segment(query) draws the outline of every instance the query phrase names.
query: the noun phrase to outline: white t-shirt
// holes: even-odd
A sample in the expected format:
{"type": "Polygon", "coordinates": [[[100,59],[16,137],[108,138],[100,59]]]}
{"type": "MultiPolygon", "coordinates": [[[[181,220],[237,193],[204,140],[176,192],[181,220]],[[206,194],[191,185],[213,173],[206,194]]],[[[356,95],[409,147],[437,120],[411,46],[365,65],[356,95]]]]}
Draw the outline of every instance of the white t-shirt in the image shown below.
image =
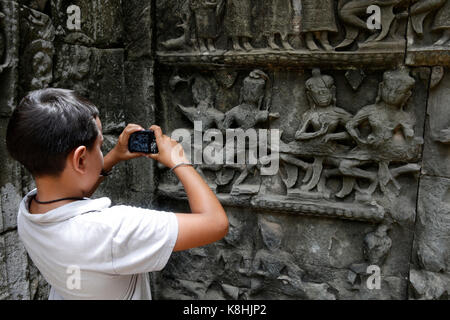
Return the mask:
{"type": "Polygon", "coordinates": [[[36,188],[25,196],[21,202],[18,214],[18,233],[31,259],[51,286],[50,299],[87,299],[110,300],[118,299],[149,300],[151,296],[148,272],[159,271],[165,266],[174,248],[178,234],[178,222],[175,214],[171,212],[158,211],[122,205],[112,206],[110,198],[88,199],[73,202],[42,214],[29,214],[29,204],[30,198],[38,192],[36,188]]]}

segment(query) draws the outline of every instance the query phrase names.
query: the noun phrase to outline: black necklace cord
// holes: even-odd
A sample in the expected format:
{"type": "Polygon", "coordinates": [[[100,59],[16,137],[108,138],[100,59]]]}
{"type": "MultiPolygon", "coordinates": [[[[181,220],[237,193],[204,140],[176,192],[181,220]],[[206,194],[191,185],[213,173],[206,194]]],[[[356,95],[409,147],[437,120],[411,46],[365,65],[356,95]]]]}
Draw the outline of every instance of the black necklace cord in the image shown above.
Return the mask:
{"type": "Polygon", "coordinates": [[[32,198],[33,201],[34,199],[37,203],[42,204],[49,204],[62,201],[69,200],[85,200],[84,198],[72,197],[70,197],[59,199],[54,200],[50,201],[40,201],[36,199],[36,195],[35,194],[32,198]]]}

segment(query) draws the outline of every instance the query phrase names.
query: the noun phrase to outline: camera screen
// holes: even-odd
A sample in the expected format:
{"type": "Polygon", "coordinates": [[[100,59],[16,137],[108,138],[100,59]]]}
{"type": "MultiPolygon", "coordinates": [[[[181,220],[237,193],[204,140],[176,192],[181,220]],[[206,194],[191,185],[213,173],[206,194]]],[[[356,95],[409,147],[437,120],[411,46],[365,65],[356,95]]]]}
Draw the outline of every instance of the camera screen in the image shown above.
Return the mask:
{"type": "Polygon", "coordinates": [[[158,151],[155,137],[153,132],[151,131],[144,131],[140,132],[136,132],[130,136],[129,144],[129,148],[130,152],[138,152],[155,154],[159,152],[158,151]]]}

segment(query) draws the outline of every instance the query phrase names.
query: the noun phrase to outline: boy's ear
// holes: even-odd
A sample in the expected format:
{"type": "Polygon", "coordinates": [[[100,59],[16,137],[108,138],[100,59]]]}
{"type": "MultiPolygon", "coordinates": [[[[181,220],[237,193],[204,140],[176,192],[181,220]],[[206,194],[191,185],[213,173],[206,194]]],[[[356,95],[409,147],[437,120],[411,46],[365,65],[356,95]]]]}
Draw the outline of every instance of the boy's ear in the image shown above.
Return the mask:
{"type": "Polygon", "coordinates": [[[71,160],[73,169],[78,172],[80,173],[84,173],[86,169],[86,165],[87,149],[85,146],[80,146],[74,150],[72,154],[73,154],[71,160]]]}

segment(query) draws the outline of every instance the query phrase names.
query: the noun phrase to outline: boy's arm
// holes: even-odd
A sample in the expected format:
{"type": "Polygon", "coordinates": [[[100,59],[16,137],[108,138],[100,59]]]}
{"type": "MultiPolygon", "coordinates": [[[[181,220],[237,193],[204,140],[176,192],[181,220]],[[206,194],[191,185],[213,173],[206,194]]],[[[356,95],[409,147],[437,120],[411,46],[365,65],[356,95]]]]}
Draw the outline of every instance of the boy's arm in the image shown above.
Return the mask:
{"type": "MultiPolygon", "coordinates": [[[[178,236],[173,251],[181,251],[209,244],[219,240],[226,236],[228,232],[229,224],[226,213],[216,196],[204,180],[192,166],[179,166],[173,171],[184,186],[192,213],[182,213],[176,214],[178,221],[178,236]]],[[[184,150],[178,142],[162,134],[161,128],[157,126],[150,127],[155,133],[159,154],[155,155],[148,155],[149,158],[156,160],[160,162],[167,167],[172,168],[179,163],[188,162],[184,154],[184,150]]]]}

